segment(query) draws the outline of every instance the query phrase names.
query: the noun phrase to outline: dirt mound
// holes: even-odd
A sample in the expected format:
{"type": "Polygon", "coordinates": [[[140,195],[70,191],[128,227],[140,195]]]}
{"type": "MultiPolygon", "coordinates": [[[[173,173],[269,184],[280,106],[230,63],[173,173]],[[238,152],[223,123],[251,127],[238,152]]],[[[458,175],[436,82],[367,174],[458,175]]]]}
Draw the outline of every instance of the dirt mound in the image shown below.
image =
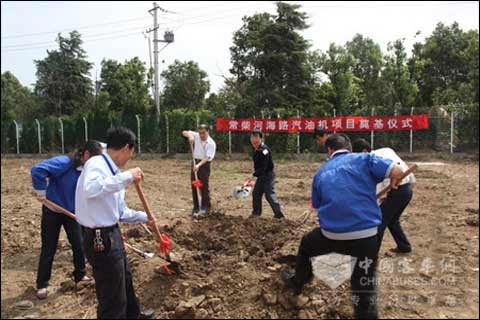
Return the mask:
{"type": "MultiPolygon", "coordinates": [[[[146,268],[145,260],[133,259],[134,279],[147,279],[139,292],[141,301],[159,311],[162,318],[203,317],[281,318],[302,317],[320,315],[331,317],[338,315],[338,305],[341,299],[346,298],[345,286],[333,291],[316,282],[306,288],[305,296],[295,297],[283,285],[279,279],[279,271],[287,265],[278,263],[284,256],[295,254],[301,237],[305,232],[297,222],[289,220],[278,221],[270,218],[246,218],[215,212],[202,219],[188,223],[178,220],[171,226],[164,230],[175,243],[172,251],[176,260],[181,263],[183,274],[172,276],[152,272],[153,264],[146,268]]],[[[137,236],[130,241],[153,252],[155,245],[153,238],[137,230],[125,232],[137,236]]]]}

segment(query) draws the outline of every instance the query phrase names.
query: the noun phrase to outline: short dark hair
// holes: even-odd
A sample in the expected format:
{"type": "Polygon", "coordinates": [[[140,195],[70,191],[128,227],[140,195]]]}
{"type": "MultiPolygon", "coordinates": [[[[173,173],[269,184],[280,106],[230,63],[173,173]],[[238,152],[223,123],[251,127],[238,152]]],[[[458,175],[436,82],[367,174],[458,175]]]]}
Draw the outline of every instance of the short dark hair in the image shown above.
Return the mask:
{"type": "Polygon", "coordinates": [[[314,138],[316,138],[320,136],[321,137],[328,133],[323,127],[319,127],[315,128],[313,135],[314,133],[314,138]]]}
{"type": "Polygon", "coordinates": [[[261,130],[257,129],[255,129],[250,132],[250,136],[260,136],[258,137],[263,138],[263,134],[261,130]]]}
{"type": "Polygon", "coordinates": [[[209,128],[208,125],[204,124],[200,124],[202,125],[199,125],[197,130],[203,129],[207,131],[208,132],[209,132],[209,128]]]}
{"type": "Polygon", "coordinates": [[[122,148],[126,145],[128,145],[130,149],[135,146],[136,142],[136,137],[134,133],[129,129],[125,127],[111,127],[107,132],[107,139],[106,137],[107,148],[116,150],[120,150],[122,148]]]}
{"type": "Polygon", "coordinates": [[[335,151],[342,149],[347,149],[351,151],[352,147],[350,139],[346,134],[340,133],[335,133],[330,135],[329,135],[325,143],[325,148],[329,148],[335,151]]]}
{"type": "Polygon", "coordinates": [[[369,143],[364,139],[363,138],[359,138],[355,140],[354,139],[352,146],[352,151],[355,152],[361,152],[364,150],[368,150],[366,151],[371,152],[371,147],[369,143]]]}
{"type": "Polygon", "coordinates": [[[90,156],[100,155],[102,152],[102,147],[100,143],[98,141],[94,140],[88,140],[82,148],[78,148],[74,150],[71,157],[74,168],[82,165],[82,159],[83,155],[87,150],[90,154],[90,156]]]}

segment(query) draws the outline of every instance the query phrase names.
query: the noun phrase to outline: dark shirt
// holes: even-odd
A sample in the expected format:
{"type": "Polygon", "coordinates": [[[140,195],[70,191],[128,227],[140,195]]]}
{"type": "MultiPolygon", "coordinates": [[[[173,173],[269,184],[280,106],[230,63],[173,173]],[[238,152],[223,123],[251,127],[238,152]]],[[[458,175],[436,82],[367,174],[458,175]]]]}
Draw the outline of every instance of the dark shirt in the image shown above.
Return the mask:
{"type": "Polygon", "coordinates": [[[252,156],[254,163],[254,176],[259,177],[263,176],[273,171],[274,167],[271,151],[268,146],[262,143],[258,150],[253,150],[252,156]]]}

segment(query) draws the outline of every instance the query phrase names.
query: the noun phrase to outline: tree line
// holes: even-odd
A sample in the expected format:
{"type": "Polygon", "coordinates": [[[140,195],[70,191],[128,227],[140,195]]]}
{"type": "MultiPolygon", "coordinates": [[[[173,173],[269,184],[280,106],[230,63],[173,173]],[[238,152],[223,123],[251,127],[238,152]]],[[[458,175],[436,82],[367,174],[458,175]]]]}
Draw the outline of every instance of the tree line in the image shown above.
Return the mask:
{"type": "MultiPolygon", "coordinates": [[[[472,121],[474,131],[468,134],[475,135],[478,145],[479,69],[479,30],[462,30],[457,22],[450,25],[438,23],[434,31],[421,42],[415,43],[409,55],[405,47],[405,39],[393,39],[384,53],[376,41],[358,33],[345,44],[331,43],[327,51],[314,50],[311,43],[301,33],[308,28],[308,16],[299,5],[276,2],[276,14],[260,13],[244,17],[242,27],[233,34],[233,44],[230,48],[232,66],[228,75],[224,75],[224,86],[216,93],[210,93],[210,84],[207,73],[194,61],[175,61],[160,74],[163,84],[161,103],[163,111],[182,110],[198,111],[207,110],[219,115],[228,112],[233,116],[261,116],[262,112],[288,114],[298,111],[303,115],[332,115],[334,109],[337,114],[366,114],[374,106],[379,114],[406,113],[413,107],[428,109],[440,105],[449,110],[458,110],[472,121]]],[[[58,49],[48,50],[45,59],[35,60],[37,80],[32,90],[22,85],[10,71],[4,72],[1,77],[2,120],[19,119],[28,120],[50,116],[68,116],[92,112],[97,113],[154,114],[156,110],[151,94],[153,72],[137,57],[122,62],[106,58],[102,62],[98,81],[91,80],[90,74],[93,64],[89,62],[79,32],[74,31],[65,36],[57,34],[58,49]]]]}

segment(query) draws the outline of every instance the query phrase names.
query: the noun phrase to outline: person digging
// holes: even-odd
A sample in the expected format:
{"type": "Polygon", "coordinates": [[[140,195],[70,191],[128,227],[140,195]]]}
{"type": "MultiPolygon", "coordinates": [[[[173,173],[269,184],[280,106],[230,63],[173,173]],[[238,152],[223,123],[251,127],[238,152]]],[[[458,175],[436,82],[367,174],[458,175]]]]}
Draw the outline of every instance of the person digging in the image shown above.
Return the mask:
{"type": "Polygon", "coordinates": [[[300,294],[305,284],[313,279],[312,267],[310,258],[334,252],[356,258],[351,277],[351,288],[355,319],[378,318],[377,303],[376,272],[378,249],[377,230],[381,222],[381,213],[377,204],[376,185],[389,176],[392,188],[396,189],[403,172],[401,168],[390,160],[381,158],[369,153],[351,153],[351,145],[350,140],[346,135],[334,134],[328,137],[325,143],[330,158],[315,174],[312,184],[312,205],[318,211],[319,226],[308,233],[302,238],[296,259],[295,273],[284,270],[280,273],[281,278],[289,288],[293,289],[295,294],[300,294]]]}
{"type": "MultiPolygon", "coordinates": [[[[401,181],[398,188],[389,192],[379,205],[382,212],[382,223],[378,230],[378,234],[379,250],[382,243],[385,230],[388,228],[397,246],[388,251],[395,253],[411,253],[412,247],[401,225],[400,220],[402,214],[412,199],[413,193],[413,186],[417,180],[413,174],[410,174],[401,181]]],[[[392,148],[381,148],[376,150],[372,150],[370,144],[364,139],[356,139],[353,143],[353,152],[362,152],[371,153],[383,158],[392,160],[396,163],[404,170],[408,170],[408,166],[396,153],[392,148]]],[[[377,193],[387,185],[389,184],[389,179],[386,179],[377,185],[377,193]]]]}
{"type": "Polygon", "coordinates": [[[58,210],[47,204],[47,200],[57,203],[75,213],[75,188],[84,164],[90,157],[101,154],[103,148],[99,142],[91,140],[87,142],[83,148],[75,151],[70,155],[62,155],[53,157],[35,164],[31,169],[32,184],[37,196],[38,201],[42,204],[41,233],[41,251],[38,266],[36,285],[37,289],[36,295],[38,299],[46,299],[48,294],[48,286],[51,275],[53,261],[57,248],[60,231],[63,226],[72,247],[74,267],[74,279],[76,283],[83,281],[92,281],[90,277],[86,276],[85,267],[85,257],[82,248],[82,242],[80,226],[75,220],[58,213],[58,210]]]}
{"type": "Polygon", "coordinates": [[[120,168],[124,167],[133,156],[135,152],[136,136],[131,130],[123,127],[112,127],[107,132],[107,151],[101,155],[93,157],[86,163],[77,183],[75,203],[76,211],[76,218],[82,229],[84,254],[92,266],[97,299],[97,318],[114,319],[134,319],[153,318],[155,312],[151,309],[141,310],[139,301],[135,293],[131,271],[125,251],[125,247],[119,225],[120,221],[132,224],[146,222],[151,229],[156,228],[155,220],[145,212],[133,210],[127,207],[124,199],[125,195],[125,188],[133,182],[137,187],[143,176],[143,172],[139,167],[121,172],[120,168]]]}
{"type": "Polygon", "coordinates": [[[211,208],[209,185],[209,180],[211,168],[211,163],[214,158],[216,150],[216,143],[209,135],[209,129],[207,125],[203,124],[198,127],[198,132],[186,130],[182,131],[182,135],[189,141],[192,152],[193,161],[191,170],[192,192],[193,203],[192,216],[197,216],[205,214],[209,212],[211,208]]]}

